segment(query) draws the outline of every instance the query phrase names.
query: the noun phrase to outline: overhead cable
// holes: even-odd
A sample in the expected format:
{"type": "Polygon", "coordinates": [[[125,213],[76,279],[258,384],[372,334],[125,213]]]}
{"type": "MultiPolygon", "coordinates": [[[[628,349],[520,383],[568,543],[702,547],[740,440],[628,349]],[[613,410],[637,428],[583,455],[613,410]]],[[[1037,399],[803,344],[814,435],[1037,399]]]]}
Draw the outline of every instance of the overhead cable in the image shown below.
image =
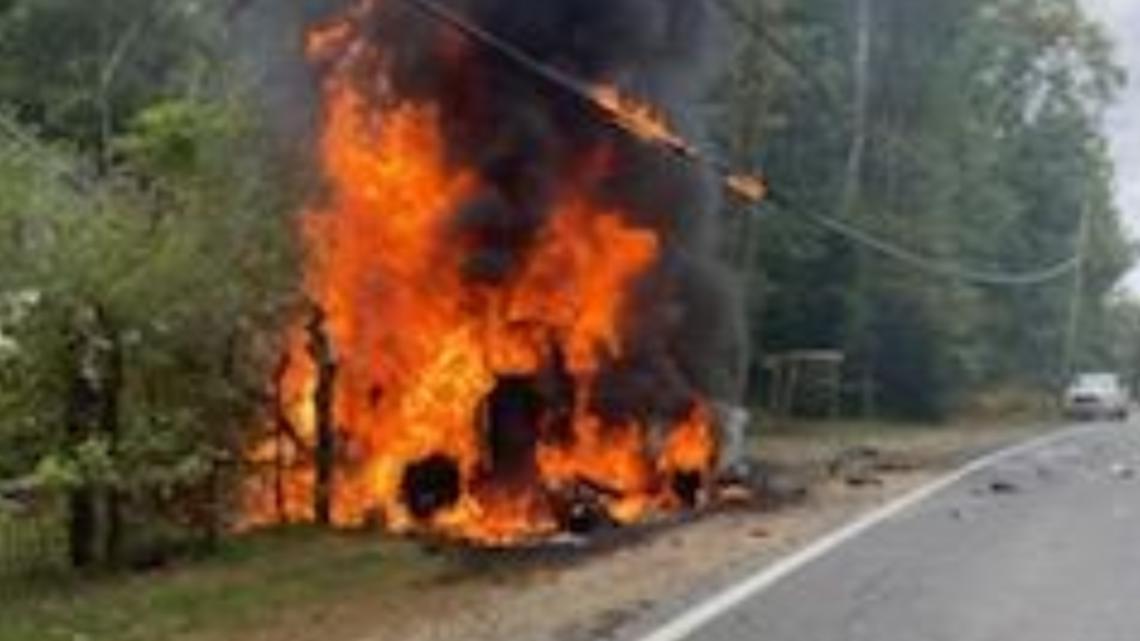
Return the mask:
{"type": "MultiPolygon", "coordinates": [[[[658,148],[667,150],[692,162],[705,166],[720,177],[725,188],[758,211],[763,201],[773,200],[787,210],[787,201],[771,193],[762,178],[735,172],[727,162],[694,146],[675,136],[660,138],[646,138],[625,124],[622,113],[611,104],[599,100],[596,91],[588,82],[536,59],[518,46],[474,23],[458,13],[431,0],[402,0],[429,17],[457,31],[466,37],[495,51],[533,76],[575,96],[632,135],[658,148]]],[[[986,271],[948,262],[937,261],[837,219],[800,211],[799,216],[830,232],[888,257],[932,275],[983,285],[1006,286],[1034,286],[1054,281],[1076,270],[1082,262],[1075,255],[1043,268],[1025,272],[986,271]]],[[[821,85],[823,93],[828,96],[825,85],[821,85]]],[[[798,70],[803,65],[793,64],[798,70]]]]}

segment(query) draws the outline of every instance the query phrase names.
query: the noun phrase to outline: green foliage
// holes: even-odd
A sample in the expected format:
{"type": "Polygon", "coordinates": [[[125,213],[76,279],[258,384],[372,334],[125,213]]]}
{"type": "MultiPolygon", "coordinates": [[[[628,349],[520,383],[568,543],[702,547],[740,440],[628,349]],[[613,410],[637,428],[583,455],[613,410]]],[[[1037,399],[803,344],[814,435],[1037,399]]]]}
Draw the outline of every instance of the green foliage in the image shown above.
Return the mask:
{"type": "Polygon", "coordinates": [[[210,164],[205,148],[213,141],[232,135],[235,122],[224,111],[211,106],[195,104],[184,99],[159,102],[142,110],[135,118],[128,132],[119,138],[117,148],[131,164],[149,175],[170,179],[198,175],[207,170],[210,164]]]}
{"type": "Polygon", "coordinates": [[[1084,213],[1088,221],[1082,293],[1082,360],[1104,362],[1092,345],[1101,340],[1106,296],[1134,260],[1112,200],[1112,166],[1098,126],[1103,109],[1123,80],[1105,36],[1073,0],[955,0],[933,3],[875,0],[868,24],[860,24],[850,4],[824,1],[735,0],[736,13],[751,17],[752,27],[734,21],[738,45],[730,72],[714,99],[720,110],[717,135],[724,152],[740,162],[763,165],[789,210],[758,222],[761,240],[742,258],[739,247],[728,248],[742,270],[750,274],[755,364],[763,362],[763,353],[797,349],[840,349],[848,353],[849,407],[922,418],[943,415],[983,390],[1010,385],[1050,387],[1065,379],[1072,278],[1033,288],[994,288],[928,276],[827,235],[796,219],[799,213],[834,216],[940,261],[1018,273],[1056,262],[1076,251],[1084,213]],[[866,74],[857,73],[855,48],[863,28],[871,44],[866,74]],[[857,118],[854,103],[860,78],[866,78],[866,119],[857,118]],[[855,139],[865,140],[857,176],[848,169],[855,139]]]}
{"type": "MultiPolygon", "coordinates": [[[[940,260],[1016,272],[1054,262],[1086,242],[1075,367],[1118,367],[1140,377],[1140,311],[1108,295],[1134,257],[1113,204],[1111,162],[1096,124],[1122,79],[1107,41],[1074,0],[874,0],[868,24],[855,19],[851,4],[829,0],[722,0],[735,6],[730,68],[709,104],[718,150],[740,168],[764,169],[787,206],[761,217],[733,210],[725,248],[747,282],[754,371],[769,352],[835,348],[848,354],[848,406],[913,417],[937,417],[990,390],[1013,389],[1026,395],[1065,379],[1074,282],[1065,279],[1037,288],[1003,289],[930,277],[860,249],[805,222],[801,214],[834,216],[940,260]],[[870,45],[866,68],[854,54],[864,35],[870,45]]],[[[174,0],[0,0],[0,479],[28,477],[63,492],[94,488],[165,503],[211,483],[242,450],[266,406],[265,387],[279,354],[280,322],[296,301],[299,265],[289,217],[298,202],[296,167],[259,120],[239,69],[228,63],[220,4],[174,0]]],[[[148,533],[160,538],[166,531],[150,521],[148,533]]]]}
{"type": "MultiPolygon", "coordinates": [[[[425,580],[452,582],[459,571],[475,577],[484,574],[441,555],[428,555],[421,546],[374,536],[344,536],[309,530],[289,530],[243,537],[227,543],[218,556],[148,575],[107,577],[97,581],[42,580],[31,586],[0,585],[0,589],[8,590],[0,601],[0,641],[75,641],[79,639],[114,639],[118,641],[153,641],[157,639],[193,639],[207,641],[243,638],[298,638],[326,638],[330,635],[328,611],[350,609],[361,614],[404,607],[422,591],[425,580]]],[[[0,540],[35,536],[37,532],[8,532],[0,515],[0,540]]]]}
{"type": "MultiPolygon", "coordinates": [[[[34,300],[5,331],[15,346],[5,361],[4,425],[15,425],[15,440],[34,438],[47,453],[58,445],[69,378],[74,375],[67,355],[77,312],[89,305],[104,310],[123,351],[124,363],[120,421],[128,438],[119,451],[119,466],[144,477],[156,470],[177,470],[212,451],[230,450],[240,441],[232,429],[260,404],[257,394],[273,356],[270,335],[289,300],[294,276],[287,224],[273,209],[285,206],[271,185],[251,186],[249,173],[225,181],[216,167],[200,170],[181,162],[176,168],[164,162],[143,168],[164,179],[162,191],[142,190],[132,178],[115,176],[103,180],[92,193],[44,198],[38,190],[25,189],[26,199],[8,198],[0,212],[4,239],[20,239],[3,250],[19,268],[7,274],[0,292],[34,292],[34,300]]],[[[143,133],[131,134],[139,146],[147,139],[143,133]]],[[[36,173],[27,167],[11,173],[36,173]]]]}
{"type": "Polygon", "coordinates": [[[244,85],[219,62],[224,32],[211,13],[194,3],[145,0],[90,2],[13,0],[0,6],[0,446],[0,479],[24,478],[44,488],[71,491],[86,488],[114,491],[132,501],[131,518],[145,529],[160,527],[147,510],[195,510],[200,490],[220,491],[265,407],[266,388],[279,353],[279,327],[296,294],[298,279],[291,217],[299,198],[295,167],[257,117],[244,85]]]}
{"type": "Polygon", "coordinates": [[[34,123],[53,138],[70,140],[86,148],[98,148],[105,144],[108,133],[121,130],[138,111],[172,90],[184,90],[191,83],[189,57],[203,55],[203,29],[209,26],[198,18],[197,3],[178,0],[10,0],[0,4],[0,103],[13,106],[22,121],[34,123]]]}

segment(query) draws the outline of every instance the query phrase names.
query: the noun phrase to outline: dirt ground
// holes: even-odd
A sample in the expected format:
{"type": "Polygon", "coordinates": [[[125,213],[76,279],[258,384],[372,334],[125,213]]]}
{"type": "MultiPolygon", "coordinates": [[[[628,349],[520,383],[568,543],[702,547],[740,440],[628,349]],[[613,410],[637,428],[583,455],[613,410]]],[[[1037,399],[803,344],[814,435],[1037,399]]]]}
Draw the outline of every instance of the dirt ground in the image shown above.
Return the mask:
{"type": "Polygon", "coordinates": [[[12,597],[0,590],[0,641],[39,639],[45,641],[498,641],[601,641],[634,627],[654,608],[680,601],[695,590],[716,587],[731,575],[773,561],[877,506],[980,454],[1045,430],[957,426],[933,428],[834,424],[801,427],[760,435],[755,442],[756,471],[751,484],[765,488],[758,498],[723,503],[705,512],[647,526],[599,534],[585,542],[554,544],[532,549],[488,552],[389,539],[377,534],[334,534],[317,531],[280,532],[235,542],[235,550],[203,562],[102,581],[66,583],[12,597]]]}
{"type": "MultiPolygon", "coordinates": [[[[676,599],[744,564],[753,567],[786,554],[880,504],[981,453],[1027,437],[1040,430],[966,427],[927,429],[864,429],[848,425],[771,435],[763,439],[762,456],[783,498],[724,507],[688,520],[614,535],[581,549],[555,547],[509,553],[446,553],[461,570],[439,577],[402,598],[390,609],[380,609],[363,594],[357,611],[350,603],[338,616],[343,638],[352,641],[496,641],[507,639],[542,641],[591,641],[606,639],[660,601],[676,599]]],[[[279,636],[282,631],[267,631],[263,639],[316,639],[293,627],[300,634],[279,636]]]]}

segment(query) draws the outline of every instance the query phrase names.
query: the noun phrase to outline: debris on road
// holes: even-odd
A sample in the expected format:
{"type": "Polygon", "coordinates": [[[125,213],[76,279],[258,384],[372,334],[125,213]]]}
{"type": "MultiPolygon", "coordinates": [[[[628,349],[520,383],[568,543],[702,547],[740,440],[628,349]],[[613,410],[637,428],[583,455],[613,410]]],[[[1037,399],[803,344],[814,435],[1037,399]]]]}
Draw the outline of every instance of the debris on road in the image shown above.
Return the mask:
{"type": "Polygon", "coordinates": [[[1020,493],[1022,490],[1021,486],[1011,481],[1003,479],[999,479],[991,482],[988,487],[989,492],[996,495],[1008,495],[1020,493]]]}
{"type": "Polygon", "coordinates": [[[752,458],[746,458],[737,464],[733,470],[722,478],[719,496],[722,503],[730,505],[752,505],[769,509],[800,502],[807,496],[809,483],[803,474],[752,458]]]}
{"type": "Polygon", "coordinates": [[[1114,465],[1113,464],[1111,472],[1114,477],[1121,480],[1131,480],[1137,477],[1135,468],[1129,465],[1121,463],[1118,463],[1114,465]]]}
{"type": "Polygon", "coordinates": [[[883,472],[885,458],[878,448],[863,446],[857,446],[845,450],[837,455],[829,465],[829,474],[832,478],[841,480],[851,487],[877,487],[884,483],[879,473],[883,472]]]}

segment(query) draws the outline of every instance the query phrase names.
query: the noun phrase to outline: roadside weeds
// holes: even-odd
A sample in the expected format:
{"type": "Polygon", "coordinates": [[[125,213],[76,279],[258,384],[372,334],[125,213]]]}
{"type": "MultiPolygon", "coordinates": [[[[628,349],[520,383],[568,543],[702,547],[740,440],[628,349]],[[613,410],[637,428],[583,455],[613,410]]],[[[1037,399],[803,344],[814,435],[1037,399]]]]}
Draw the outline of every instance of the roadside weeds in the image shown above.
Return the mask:
{"type": "Polygon", "coordinates": [[[327,535],[304,530],[264,535],[237,543],[226,556],[200,565],[96,583],[45,587],[0,604],[0,641],[33,638],[49,641],[174,639],[180,641],[386,641],[498,641],[505,638],[541,641],[580,641],[609,639],[656,604],[677,599],[744,563],[754,565],[777,559],[814,538],[980,454],[1041,433],[1043,428],[909,428],[851,424],[842,426],[809,426],[759,436],[757,451],[774,494],[724,505],[698,516],[607,534],[584,546],[556,545],[524,550],[490,552],[421,545],[372,535],[327,535]]]}

